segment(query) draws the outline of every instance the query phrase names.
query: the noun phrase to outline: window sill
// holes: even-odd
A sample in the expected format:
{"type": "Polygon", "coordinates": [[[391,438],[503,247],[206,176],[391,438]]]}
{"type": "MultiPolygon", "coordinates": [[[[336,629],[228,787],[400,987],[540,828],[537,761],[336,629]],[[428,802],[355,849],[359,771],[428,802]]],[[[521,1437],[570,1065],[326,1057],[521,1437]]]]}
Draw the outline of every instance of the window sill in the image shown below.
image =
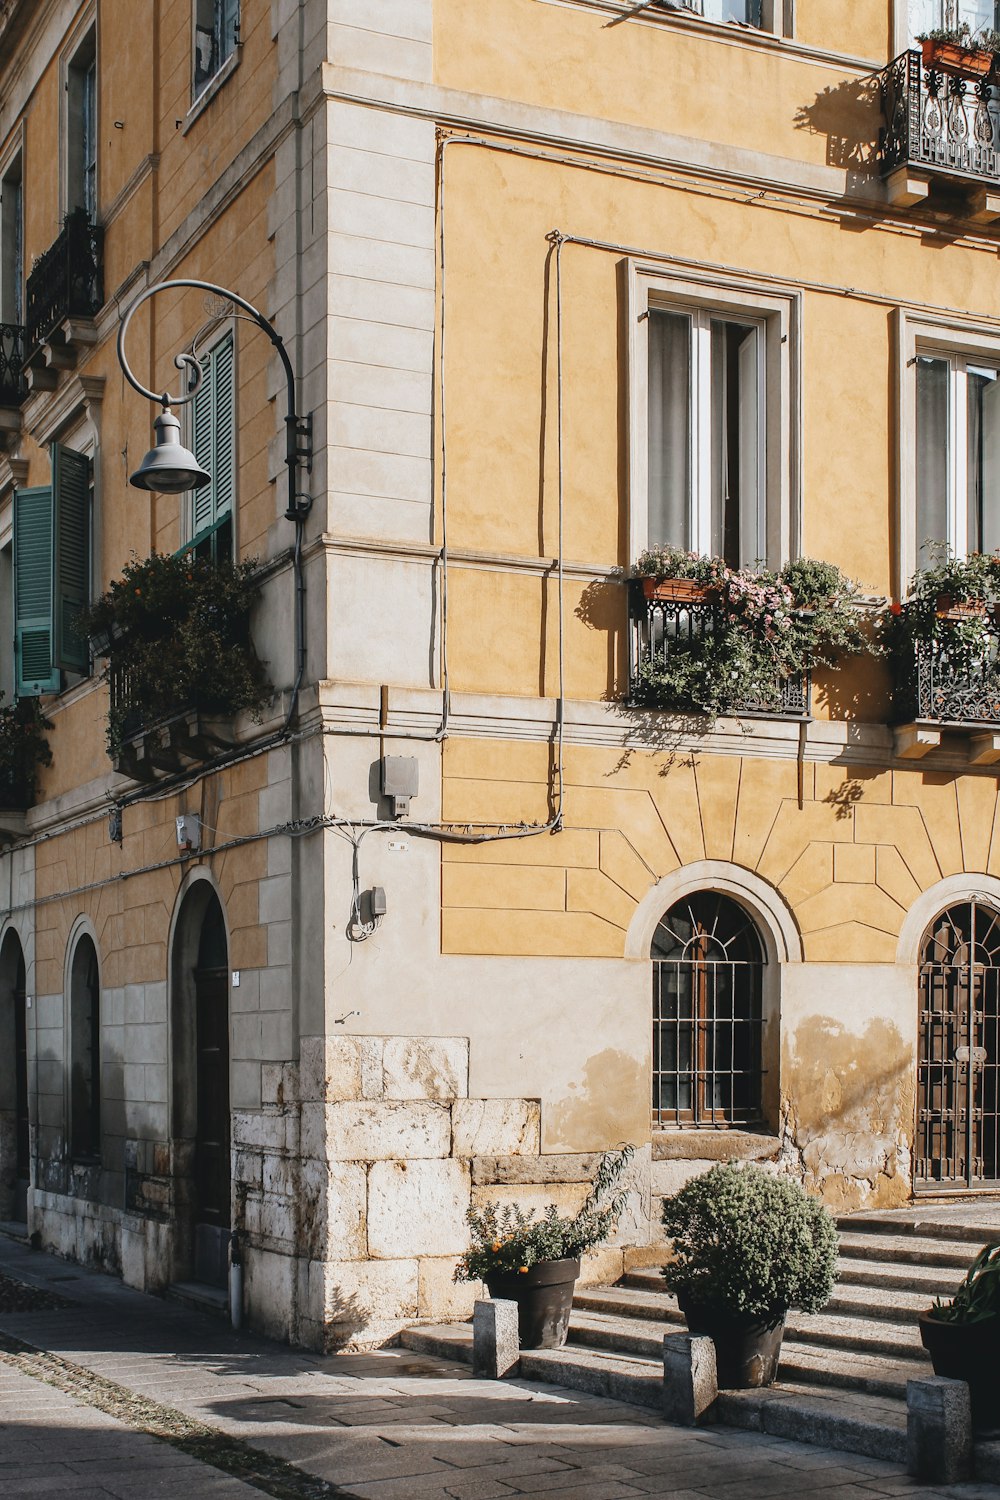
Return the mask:
{"type": "Polygon", "coordinates": [[[181,127],[181,134],[185,136],[196,121],[239,66],[242,48],[242,43],[237,43],[233,51],[210,81],[205,86],[202,91],[192,103],[181,127]]]}
{"type": "Polygon", "coordinates": [[[732,1160],[764,1160],[774,1158],[779,1148],[779,1138],[763,1129],[757,1131],[738,1127],[709,1128],[683,1125],[668,1129],[654,1127],[652,1134],[652,1157],[654,1161],[683,1160],[727,1161],[732,1160]]]}

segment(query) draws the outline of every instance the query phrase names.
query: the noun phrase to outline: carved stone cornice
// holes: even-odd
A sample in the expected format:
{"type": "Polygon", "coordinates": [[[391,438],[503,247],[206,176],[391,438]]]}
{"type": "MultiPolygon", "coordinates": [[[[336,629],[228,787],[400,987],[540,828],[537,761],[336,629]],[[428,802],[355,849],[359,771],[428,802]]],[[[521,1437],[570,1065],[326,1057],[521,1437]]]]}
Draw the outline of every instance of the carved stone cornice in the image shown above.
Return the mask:
{"type": "Polygon", "coordinates": [[[96,429],[98,424],[106,377],[81,374],[75,374],[64,382],[56,393],[45,391],[33,392],[24,406],[23,413],[25,429],[40,446],[46,445],[83,417],[89,418],[96,429]]]}

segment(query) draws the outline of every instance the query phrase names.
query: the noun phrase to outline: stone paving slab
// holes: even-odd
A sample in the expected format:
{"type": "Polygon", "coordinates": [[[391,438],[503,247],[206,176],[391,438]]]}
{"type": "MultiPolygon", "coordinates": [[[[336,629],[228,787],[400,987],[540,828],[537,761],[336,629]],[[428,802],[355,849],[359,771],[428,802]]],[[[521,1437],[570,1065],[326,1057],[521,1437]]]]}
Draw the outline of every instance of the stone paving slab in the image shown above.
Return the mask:
{"type": "Polygon", "coordinates": [[[396,1348],[368,1354],[323,1356],[291,1350],[251,1334],[235,1334],[217,1319],[180,1304],[142,1295],[105,1276],[84,1271],[0,1236],[0,1275],[59,1296],[64,1305],[54,1310],[46,1295],[33,1300],[8,1287],[9,1312],[0,1307],[0,1496],[73,1494],[76,1500],[111,1496],[118,1500],[192,1500],[299,1493],[287,1478],[297,1474],[311,1497],[325,1481],[351,1500],[631,1500],[890,1500],[1000,1500],[997,1485],[962,1485],[948,1489],[918,1486],[896,1464],[792,1442],[764,1433],[670,1427],[654,1411],[580,1392],[519,1381],[476,1381],[466,1367],[396,1348]],[[227,1444],[245,1463],[237,1478],[92,1406],[110,1391],[131,1393],[145,1414],[166,1412],[227,1444]],[[23,1372],[11,1350],[27,1347],[48,1352],[35,1358],[37,1378],[23,1372]],[[70,1390],[44,1383],[46,1371],[70,1390]],[[249,1477],[258,1461],[263,1477],[249,1477]]]}

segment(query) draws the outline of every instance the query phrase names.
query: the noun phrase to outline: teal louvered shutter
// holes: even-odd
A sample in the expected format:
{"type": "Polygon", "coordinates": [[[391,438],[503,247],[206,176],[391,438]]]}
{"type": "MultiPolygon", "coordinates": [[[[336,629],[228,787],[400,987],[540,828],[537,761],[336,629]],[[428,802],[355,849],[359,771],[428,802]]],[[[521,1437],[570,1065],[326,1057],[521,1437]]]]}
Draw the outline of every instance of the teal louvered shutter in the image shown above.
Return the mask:
{"type": "Polygon", "coordinates": [[[233,339],[231,333],[212,350],[213,376],[214,459],[215,467],[213,474],[214,508],[214,521],[218,522],[232,512],[234,491],[235,408],[233,339]]]}
{"type": "Polygon", "coordinates": [[[87,641],[78,633],[77,622],[89,602],[90,584],[90,459],[86,456],[54,442],[51,447],[52,478],[55,503],[55,607],[54,662],[62,669],[85,674],[89,669],[89,649],[87,641]]]}
{"type": "Polygon", "coordinates": [[[198,463],[210,473],[212,482],[192,495],[191,538],[197,540],[232,514],[235,494],[235,399],[233,335],[229,333],[201,359],[202,379],[193,402],[193,450],[198,463]]]}
{"type": "Polygon", "coordinates": [[[15,491],[13,501],[15,664],[15,694],[20,697],[60,691],[61,677],[54,659],[54,523],[53,491],[51,487],[34,487],[15,491]]]}
{"type": "Polygon", "coordinates": [[[198,464],[212,475],[212,482],[193,492],[192,519],[192,536],[196,537],[212,525],[213,517],[213,500],[214,478],[213,466],[212,381],[212,367],[211,356],[206,356],[201,362],[202,378],[194,397],[193,408],[193,449],[198,464]]]}

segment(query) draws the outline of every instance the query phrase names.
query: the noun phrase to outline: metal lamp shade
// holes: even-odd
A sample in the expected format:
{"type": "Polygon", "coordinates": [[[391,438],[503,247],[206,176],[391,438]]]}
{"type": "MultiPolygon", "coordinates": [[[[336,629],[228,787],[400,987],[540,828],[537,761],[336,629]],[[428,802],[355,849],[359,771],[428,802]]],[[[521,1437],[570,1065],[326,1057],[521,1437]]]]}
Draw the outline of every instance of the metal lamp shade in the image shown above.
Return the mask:
{"type": "Polygon", "coordinates": [[[155,442],[153,448],[147,452],[139,467],[130,477],[129,484],[144,490],[165,493],[179,493],[203,487],[211,482],[211,475],[199,465],[193,454],[179,442],[180,425],[176,417],[168,410],[164,410],[154,421],[155,442]]]}

